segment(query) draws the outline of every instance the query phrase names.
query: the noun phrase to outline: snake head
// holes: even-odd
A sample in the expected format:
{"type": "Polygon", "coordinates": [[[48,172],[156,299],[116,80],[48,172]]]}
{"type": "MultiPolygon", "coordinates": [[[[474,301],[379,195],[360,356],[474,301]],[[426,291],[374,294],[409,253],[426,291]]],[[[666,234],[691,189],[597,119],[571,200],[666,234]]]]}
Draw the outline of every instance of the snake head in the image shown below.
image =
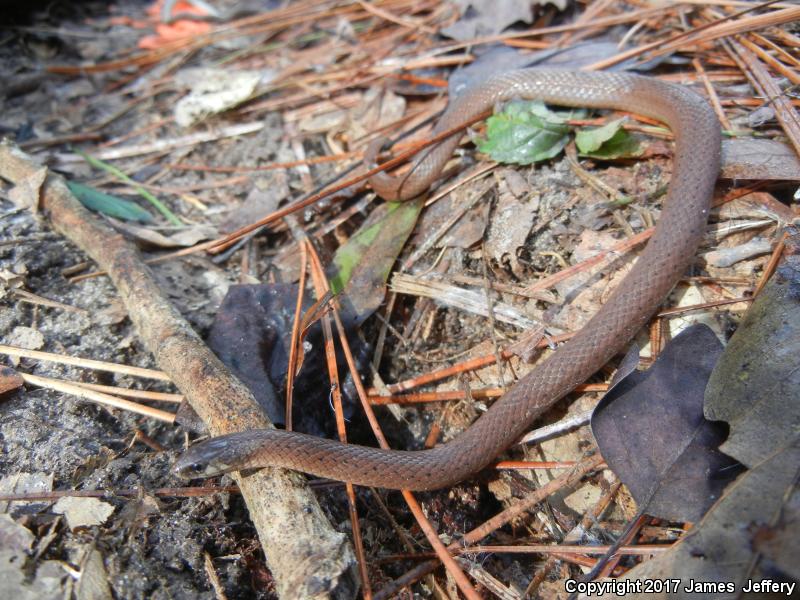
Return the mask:
{"type": "Polygon", "coordinates": [[[172,469],[175,474],[184,479],[190,479],[202,477],[211,477],[235,470],[226,459],[233,449],[229,436],[220,436],[192,446],[177,460],[172,469]]]}

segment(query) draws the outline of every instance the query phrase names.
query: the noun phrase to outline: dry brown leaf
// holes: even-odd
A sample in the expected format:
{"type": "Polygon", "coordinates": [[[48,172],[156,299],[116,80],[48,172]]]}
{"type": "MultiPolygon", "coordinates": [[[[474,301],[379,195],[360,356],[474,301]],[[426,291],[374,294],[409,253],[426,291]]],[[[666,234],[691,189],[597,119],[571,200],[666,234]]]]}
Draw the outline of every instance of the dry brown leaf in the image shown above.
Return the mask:
{"type": "Polygon", "coordinates": [[[58,514],[64,514],[68,527],[72,530],[98,525],[102,525],[114,511],[113,506],[96,498],[86,497],[73,497],[67,496],[59,499],[51,510],[58,514]]]}
{"type": "Polygon", "coordinates": [[[10,391],[18,389],[22,387],[25,381],[22,378],[12,367],[0,366],[0,396],[10,391]]]}

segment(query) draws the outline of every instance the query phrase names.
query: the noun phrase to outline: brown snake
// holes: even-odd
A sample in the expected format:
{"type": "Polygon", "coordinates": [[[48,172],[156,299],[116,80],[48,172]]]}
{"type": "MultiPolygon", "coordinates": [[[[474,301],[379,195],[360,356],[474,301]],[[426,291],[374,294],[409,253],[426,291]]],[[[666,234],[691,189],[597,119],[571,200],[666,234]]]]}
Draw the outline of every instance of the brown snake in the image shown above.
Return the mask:
{"type": "MultiPolygon", "coordinates": [[[[667,124],[675,135],[674,168],[661,218],[651,240],[627,276],[600,310],[576,335],[516,383],[465,431],[448,443],[424,451],[394,451],[354,445],[282,430],[253,430],[217,437],[191,447],[178,461],[174,471],[185,477],[209,476],[232,470],[279,466],[358,484],[398,489],[425,490],[452,485],[484,467],[525,432],[539,415],[594,373],[623,348],[659,306],[689,264],[702,237],[720,160],[721,132],[717,118],[705,100],[685,88],[644,77],[626,74],[527,69],[500,74],[469,90],[453,101],[435,128],[435,133],[449,130],[504,101],[520,98],[539,99],[562,106],[618,109],[651,117],[667,124]]],[[[426,191],[459,143],[460,134],[454,134],[418,157],[408,175],[401,179],[382,173],[369,180],[376,193],[389,200],[408,199],[426,191]]]]}

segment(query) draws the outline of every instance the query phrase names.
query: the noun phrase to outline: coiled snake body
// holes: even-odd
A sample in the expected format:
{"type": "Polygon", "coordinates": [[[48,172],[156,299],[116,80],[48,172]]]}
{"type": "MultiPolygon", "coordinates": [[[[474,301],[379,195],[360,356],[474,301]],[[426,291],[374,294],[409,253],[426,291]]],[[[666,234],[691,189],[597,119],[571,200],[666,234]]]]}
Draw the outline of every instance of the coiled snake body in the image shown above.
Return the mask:
{"type": "MultiPolygon", "coordinates": [[[[544,411],[599,369],[628,343],[661,303],[687,267],[703,235],[713,189],[719,170],[721,135],[719,122],[707,102],[687,89],[650,78],[627,74],[528,69],[499,74],[456,98],[438,123],[434,132],[447,131],[493,107],[499,102],[520,98],[538,99],[562,106],[618,109],[651,117],[668,124],[675,137],[674,167],[665,205],[655,232],[629,274],[595,315],[577,334],[521,379],[464,432],[446,444],[424,451],[396,451],[359,446],[282,430],[253,430],[213,438],[190,448],[177,462],[175,472],[187,477],[208,476],[232,470],[278,466],[363,485],[412,490],[427,490],[448,486],[463,479],[490,463],[497,455],[517,440],[544,411]]],[[[386,199],[406,199],[424,192],[438,175],[461,138],[453,134],[416,161],[409,176],[401,179],[382,173],[369,180],[376,192],[386,199]]]]}

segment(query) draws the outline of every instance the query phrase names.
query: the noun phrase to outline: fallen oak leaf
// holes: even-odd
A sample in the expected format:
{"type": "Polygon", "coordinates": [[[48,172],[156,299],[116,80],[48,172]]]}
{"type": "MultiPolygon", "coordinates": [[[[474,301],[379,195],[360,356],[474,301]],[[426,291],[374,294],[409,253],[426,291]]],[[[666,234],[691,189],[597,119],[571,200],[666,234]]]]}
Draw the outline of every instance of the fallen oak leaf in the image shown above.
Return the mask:
{"type": "Polygon", "coordinates": [[[729,422],[730,435],[721,449],[749,467],[763,460],[777,450],[797,439],[800,434],[800,364],[797,359],[800,348],[800,256],[789,256],[750,307],[711,376],[705,395],[705,413],[708,418],[729,422]]]}
{"type": "MultiPolygon", "coordinates": [[[[633,568],[617,581],[644,581],[681,582],[675,587],[663,586],[657,593],[635,593],[624,596],[629,600],[664,598],[764,598],[769,591],[787,597],[797,589],[797,583],[780,571],[757,549],[765,528],[780,523],[786,506],[796,506],[800,495],[798,487],[800,447],[796,444],[784,448],[743,474],[683,539],[667,551],[633,568]]],[[[786,547],[782,552],[785,559],[796,561],[796,555],[788,555],[786,547]]],[[[788,534],[796,540],[799,533],[796,528],[788,534]]],[[[619,597],[612,593],[605,593],[602,598],[619,597]]]]}
{"type": "Polygon", "coordinates": [[[722,351],[722,346],[712,331],[706,325],[695,325],[685,330],[670,342],[650,369],[644,372],[635,372],[619,382],[600,402],[592,415],[591,426],[601,452],[611,468],[628,488],[644,513],[670,520],[688,522],[697,521],[720,496],[723,490],[742,471],[735,460],[721,452],[717,446],[726,439],[727,429],[723,424],[706,420],[703,414],[704,391],[712,369],[722,351]]]}
{"type": "MultiPolygon", "coordinates": [[[[628,487],[639,506],[637,514],[604,556],[599,559],[583,580],[590,582],[599,574],[627,539],[644,514],[680,521],[694,521],[700,519],[725,488],[741,471],[741,465],[717,449],[727,432],[721,424],[708,421],[703,417],[703,395],[709,375],[723,348],[714,333],[706,325],[695,325],[683,331],[669,343],[651,368],[645,372],[634,372],[621,379],[615,377],[610,390],[592,414],[591,425],[600,450],[609,466],[628,487]]],[[[622,362],[629,368],[632,361],[630,352],[622,362]]]]}
{"type": "MultiPolygon", "coordinates": [[[[544,4],[547,0],[538,0],[534,3],[527,0],[498,0],[488,3],[475,0],[457,0],[454,4],[458,7],[461,13],[461,18],[454,23],[441,29],[440,33],[444,36],[463,41],[484,35],[493,35],[501,32],[514,23],[520,21],[530,24],[533,20],[533,4],[544,4]]],[[[563,11],[566,5],[564,0],[557,0],[553,3],[563,11]]]]}
{"type": "Polygon", "coordinates": [[[796,561],[800,551],[800,499],[800,494],[793,493],[787,500],[775,522],[755,528],[753,538],[753,548],[762,555],[766,568],[770,571],[778,571],[788,578],[800,581],[800,562],[796,561]]]}

